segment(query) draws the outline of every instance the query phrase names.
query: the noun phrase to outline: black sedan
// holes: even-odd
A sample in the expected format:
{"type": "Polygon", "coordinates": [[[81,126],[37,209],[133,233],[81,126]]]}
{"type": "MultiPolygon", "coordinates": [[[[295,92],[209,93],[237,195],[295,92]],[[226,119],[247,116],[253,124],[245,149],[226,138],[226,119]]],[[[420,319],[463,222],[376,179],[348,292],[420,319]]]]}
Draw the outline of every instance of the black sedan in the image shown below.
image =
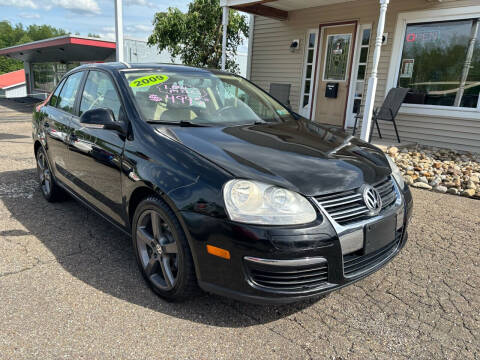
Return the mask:
{"type": "Polygon", "coordinates": [[[411,195],[394,163],[378,149],[335,128],[323,126],[297,115],[247,80],[225,72],[172,65],[132,65],[121,63],[83,65],[67,73],[49,98],[36,108],[33,119],[33,139],[39,179],[44,197],[49,201],[57,200],[68,193],[130,235],[140,270],[151,288],[166,300],[178,300],[193,296],[201,289],[247,301],[261,303],[284,303],[324,294],[354,282],[376,271],[393,258],[405,244],[412,205],[411,195]]]}

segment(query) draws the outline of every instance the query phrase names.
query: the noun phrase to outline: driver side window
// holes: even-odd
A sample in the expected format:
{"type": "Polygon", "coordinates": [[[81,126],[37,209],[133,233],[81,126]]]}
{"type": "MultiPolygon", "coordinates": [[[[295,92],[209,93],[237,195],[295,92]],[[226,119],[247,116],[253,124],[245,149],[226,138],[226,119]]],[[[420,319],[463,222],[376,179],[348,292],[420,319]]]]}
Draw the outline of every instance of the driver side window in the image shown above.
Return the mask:
{"type": "Polygon", "coordinates": [[[108,75],[99,71],[90,71],[84,88],[80,105],[80,116],[86,111],[99,108],[107,108],[112,110],[116,120],[118,121],[121,107],[121,103],[115,87],[112,81],[108,75]]]}

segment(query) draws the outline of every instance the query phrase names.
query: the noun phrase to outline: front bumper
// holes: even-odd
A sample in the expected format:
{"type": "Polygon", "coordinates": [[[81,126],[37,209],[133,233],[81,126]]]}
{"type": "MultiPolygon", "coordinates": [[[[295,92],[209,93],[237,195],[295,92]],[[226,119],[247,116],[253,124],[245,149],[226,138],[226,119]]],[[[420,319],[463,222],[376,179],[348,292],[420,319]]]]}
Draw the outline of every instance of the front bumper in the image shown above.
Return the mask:
{"type": "MultiPolygon", "coordinates": [[[[412,207],[411,195],[408,188],[402,193],[401,207],[392,207],[391,212],[402,212],[403,219],[396,233],[395,242],[364,256],[361,249],[349,253],[345,237],[352,229],[340,229],[321,214],[315,223],[302,227],[274,227],[240,224],[191,212],[182,212],[195,262],[197,276],[200,287],[206,291],[248,302],[277,304],[294,302],[313,297],[317,297],[348,285],[369,275],[381,268],[397,255],[407,241],[407,229],[412,207]],[[232,257],[227,260],[207,254],[206,243],[228,250],[232,257]],[[299,278],[303,285],[298,287],[299,278]]],[[[361,223],[357,227],[363,227],[366,223],[361,223]]]]}

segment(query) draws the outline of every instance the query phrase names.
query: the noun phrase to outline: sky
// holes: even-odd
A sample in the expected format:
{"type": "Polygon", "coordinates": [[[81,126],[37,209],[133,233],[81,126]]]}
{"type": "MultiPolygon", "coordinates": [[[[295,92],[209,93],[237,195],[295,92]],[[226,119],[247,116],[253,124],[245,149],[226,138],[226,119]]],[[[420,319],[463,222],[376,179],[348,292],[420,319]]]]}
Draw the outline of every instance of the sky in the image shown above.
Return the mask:
{"type": "MultiPolygon", "coordinates": [[[[13,25],[20,22],[25,25],[35,24],[40,25],[45,24],[64,29],[72,34],[79,33],[84,36],[90,33],[98,34],[103,38],[115,40],[114,0],[0,0],[0,20],[9,20],[13,25]]],[[[185,12],[188,8],[189,0],[176,0],[172,1],[162,0],[124,0],[123,4],[124,20],[124,36],[132,38],[146,40],[153,30],[152,22],[154,14],[159,11],[164,11],[169,7],[176,7],[185,12]]]]}

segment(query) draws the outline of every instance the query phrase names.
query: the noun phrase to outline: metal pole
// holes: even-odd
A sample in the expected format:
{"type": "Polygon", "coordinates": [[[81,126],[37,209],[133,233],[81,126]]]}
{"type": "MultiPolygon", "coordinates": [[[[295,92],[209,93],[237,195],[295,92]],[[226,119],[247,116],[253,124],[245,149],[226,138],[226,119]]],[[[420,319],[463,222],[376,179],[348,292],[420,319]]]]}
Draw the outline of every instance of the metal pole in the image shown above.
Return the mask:
{"type": "Polygon", "coordinates": [[[454,102],[454,106],[458,108],[461,104],[461,101],[464,94],[466,83],[469,73],[473,56],[474,50],[480,23],[478,19],[475,19],[473,22],[470,40],[466,58],[464,65],[460,82],[459,88],[456,94],[456,97],[454,102]]]}
{"type": "Polygon", "coordinates": [[[377,30],[371,75],[369,79],[364,111],[363,121],[362,122],[361,139],[365,141],[369,141],[369,136],[372,124],[372,118],[374,107],[378,79],[377,77],[383,39],[384,28],[385,28],[386,13],[388,6],[390,0],[380,0],[380,12],[377,30]]]}
{"type": "Polygon", "coordinates": [[[124,61],[124,48],[123,25],[123,15],[122,0],[115,0],[115,20],[116,42],[116,61],[124,61]]]}
{"type": "Polygon", "coordinates": [[[229,9],[226,5],[221,8],[223,9],[222,24],[223,37],[222,40],[222,49],[221,68],[222,70],[226,70],[226,62],[227,56],[226,52],[227,46],[227,31],[228,25],[229,9]]]}

